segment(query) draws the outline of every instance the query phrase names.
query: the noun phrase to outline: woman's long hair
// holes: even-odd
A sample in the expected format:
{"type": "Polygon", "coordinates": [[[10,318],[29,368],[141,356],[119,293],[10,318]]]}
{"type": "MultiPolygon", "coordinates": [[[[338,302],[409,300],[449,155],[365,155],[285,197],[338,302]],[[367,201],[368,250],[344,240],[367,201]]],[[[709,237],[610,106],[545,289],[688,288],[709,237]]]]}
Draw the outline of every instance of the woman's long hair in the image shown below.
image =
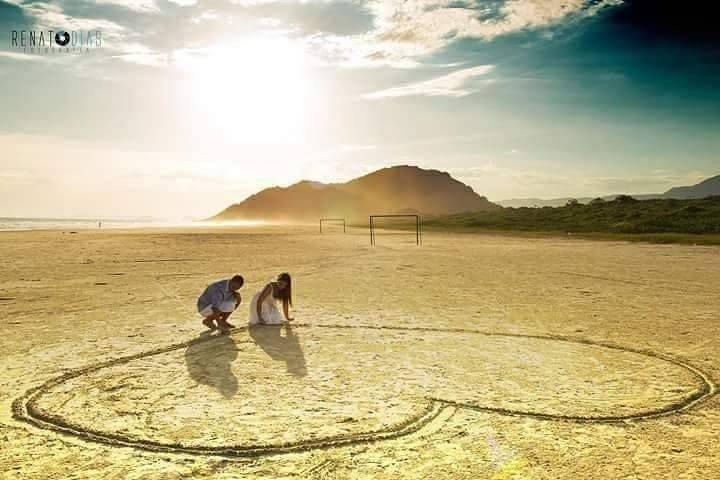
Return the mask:
{"type": "Polygon", "coordinates": [[[277,281],[281,281],[286,282],[287,286],[283,289],[274,293],[276,298],[288,303],[288,305],[292,306],[292,281],[291,277],[288,272],[278,274],[277,281]]]}

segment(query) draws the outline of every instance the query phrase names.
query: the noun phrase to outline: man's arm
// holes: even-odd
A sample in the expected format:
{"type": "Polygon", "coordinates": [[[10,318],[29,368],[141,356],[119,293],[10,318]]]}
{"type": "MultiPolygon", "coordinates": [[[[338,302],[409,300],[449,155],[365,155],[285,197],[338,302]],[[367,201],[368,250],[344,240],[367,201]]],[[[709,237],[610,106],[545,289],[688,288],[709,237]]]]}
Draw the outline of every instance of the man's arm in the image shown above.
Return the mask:
{"type": "Polygon", "coordinates": [[[221,304],[223,303],[224,297],[221,285],[218,285],[217,283],[208,287],[209,292],[210,305],[214,313],[221,313],[220,308],[221,304]]]}

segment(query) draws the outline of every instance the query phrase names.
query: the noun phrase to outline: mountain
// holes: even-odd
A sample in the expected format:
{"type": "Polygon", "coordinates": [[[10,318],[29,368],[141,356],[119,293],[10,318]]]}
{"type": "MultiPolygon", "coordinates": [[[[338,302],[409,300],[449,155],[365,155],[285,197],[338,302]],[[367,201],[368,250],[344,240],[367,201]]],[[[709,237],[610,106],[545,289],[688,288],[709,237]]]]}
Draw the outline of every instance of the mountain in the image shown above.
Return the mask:
{"type": "Polygon", "coordinates": [[[229,206],[210,220],[316,220],[322,217],[336,217],[355,218],[372,214],[411,213],[434,214],[449,214],[470,211],[488,210],[501,208],[474,192],[469,186],[451,177],[448,173],[411,166],[395,166],[376,171],[345,183],[327,184],[310,181],[302,181],[286,188],[274,187],[263,190],[236,204],[229,206]]]}
{"type": "Polygon", "coordinates": [[[676,187],[672,188],[663,194],[663,198],[689,199],[720,195],[720,175],[717,175],[692,186],[676,187]]]}
{"type": "MultiPolygon", "coordinates": [[[[720,175],[707,179],[693,186],[673,187],[664,193],[652,194],[631,194],[631,196],[639,200],[666,199],[699,199],[711,196],[720,196],[720,175]]],[[[496,202],[499,206],[516,208],[525,207],[555,207],[564,206],[570,198],[543,199],[531,198],[520,198],[518,199],[512,199],[496,202]]],[[[579,203],[585,204],[590,202],[594,198],[590,197],[577,198],[579,203]]],[[[613,200],[619,195],[618,194],[599,197],[609,202],[613,200]]]]}
{"type": "Polygon", "coordinates": [[[497,207],[482,196],[475,193],[471,187],[451,177],[448,173],[435,170],[428,170],[410,166],[396,166],[379,170],[344,184],[340,187],[345,191],[364,198],[372,208],[395,212],[412,210],[425,214],[446,214],[467,211],[485,210],[497,207]]]}

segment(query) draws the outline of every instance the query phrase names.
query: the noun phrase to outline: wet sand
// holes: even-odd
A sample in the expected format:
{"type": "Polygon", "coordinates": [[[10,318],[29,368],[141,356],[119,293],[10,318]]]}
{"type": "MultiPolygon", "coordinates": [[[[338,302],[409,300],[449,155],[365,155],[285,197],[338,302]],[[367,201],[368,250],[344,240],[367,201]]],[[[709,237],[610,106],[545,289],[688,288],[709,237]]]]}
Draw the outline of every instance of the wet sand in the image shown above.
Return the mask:
{"type": "Polygon", "coordinates": [[[0,367],[0,479],[76,478],[169,479],[179,478],[466,479],[489,478],[714,478],[719,476],[720,401],[715,394],[715,379],[720,378],[720,248],[429,233],[422,247],[414,246],[414,235],[381,233],[374,248],[365,232],[319,235],[311,228],[255,228],[0,233],[0,367]],[[207,335],[195,312],[195,300],[206,283],[239,271],[245,276],[244,301],[281,270],[294,274],[296,295],[293,328],[246,328],[247,303],[230,318],[239,327],[229,336],[207,335]]]}

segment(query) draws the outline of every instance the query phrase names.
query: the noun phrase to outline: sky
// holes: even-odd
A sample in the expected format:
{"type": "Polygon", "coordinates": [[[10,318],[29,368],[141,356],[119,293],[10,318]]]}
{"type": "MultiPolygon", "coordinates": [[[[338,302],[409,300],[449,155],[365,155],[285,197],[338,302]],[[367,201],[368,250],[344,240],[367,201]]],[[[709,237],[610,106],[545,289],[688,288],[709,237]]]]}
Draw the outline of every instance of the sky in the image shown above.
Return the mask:
{"type": "Polygon", "coordinates": [[[601,0],[159,0],[0,1],[0,217],[207,217],[263,188],[309,179],[327,182],[344,181],[389,165],[407,164],[446,171],[491,200],[660,192],[720,174],[720,17],[712,2],[601,0]],[[34,51],[21,47],[18,35],[22,32],[98,32],[87,47],[34,51]]]}

